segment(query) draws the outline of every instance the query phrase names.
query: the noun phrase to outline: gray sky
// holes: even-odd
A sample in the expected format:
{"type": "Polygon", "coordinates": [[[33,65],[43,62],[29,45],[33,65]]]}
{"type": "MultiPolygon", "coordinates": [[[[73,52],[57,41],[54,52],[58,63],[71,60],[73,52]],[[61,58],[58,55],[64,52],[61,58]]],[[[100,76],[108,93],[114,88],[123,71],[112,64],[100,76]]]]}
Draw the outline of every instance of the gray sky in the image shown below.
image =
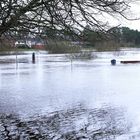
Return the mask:
{"type": "Polygon", "coordinates": [[[131,11],[127,13],[128,17],[135,18],[139,18],[139,20],[126,20],[122,18],[121,17],[117,19],[115,18],[111,18],[109,24],[114,26],[115,25],[126,26],[132,29],[136,29],[140,31],[140,1],[135,2],[137,3],[132,3],[130,9],[131,11]]]}

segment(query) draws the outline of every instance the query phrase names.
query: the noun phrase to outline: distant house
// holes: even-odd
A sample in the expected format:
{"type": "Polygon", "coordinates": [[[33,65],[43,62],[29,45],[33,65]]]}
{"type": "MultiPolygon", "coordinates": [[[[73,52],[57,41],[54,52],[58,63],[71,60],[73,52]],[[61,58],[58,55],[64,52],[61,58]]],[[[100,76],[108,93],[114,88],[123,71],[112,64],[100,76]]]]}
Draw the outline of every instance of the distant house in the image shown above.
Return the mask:
{"type": "Polygon", "coordinates": [[[20,48],[31,48],[31,46],[24,40],[19,40],[15,42],[15,47],[20,48]]]}
{"type": "Polygon", "coordinates": [[[28,37],[27,38],[20,40],[18,40],[15,42],[15,46],[21,48],[29,48],[40,49],[44,49],[45,47],[45,41],[42,39],[38,37],[28,37]]]}
{"type": "Polygon", "coordinates": [[[45,40],[44,40],[40,38],[34,38],[34,40],[32,42],[32,48],[39,49],[45,49],[45,40]]]}

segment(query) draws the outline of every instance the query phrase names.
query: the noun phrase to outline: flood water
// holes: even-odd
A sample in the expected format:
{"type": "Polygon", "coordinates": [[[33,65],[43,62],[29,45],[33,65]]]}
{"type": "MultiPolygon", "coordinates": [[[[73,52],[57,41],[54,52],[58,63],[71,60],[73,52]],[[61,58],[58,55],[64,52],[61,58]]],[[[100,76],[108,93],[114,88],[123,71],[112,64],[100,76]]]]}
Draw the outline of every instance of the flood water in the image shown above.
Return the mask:
{"type": "MultiPolygon", "coordinates": [[[[60,132],[68,130],[76,130],[90,123],[93,123],[94,128],[88,125],[89,130],[100,130],[100,125],[104,132],[109,132],[104,128],[116,129],[115,137],[110,137],[110,139],[125,140],[131,139],[136,140],[140,139],[140,64],[121,64],[120,60],[140,60],[140,50],[124,50],[119,52],[96,52],[92,53],[98,57],[90,60],[73,60],[72,62],[64,55],[48,54],[44,52],[36,52],[36,62],[34,65],[31,60],[31,52],[25,55],[18,55],[18,64],[15,64],[15,55],[0,56],[0,112],[5,115],[16,114],[21,119],[26,121],[27,118],[26,125],[30,127],[29,118],[33,118],[33,120],[37,120],[40,124],[45,121],[41,116],[50,116],[48,114],[55,115],[59,113],[60,116],[65,116],[69,113],[65,119],[59,118],[59,131],[60,132]],[[118,61],[114,67],[110,63],[110,59],[115,59],[118,61]],[[92,122],[89,116],[94,116],[92,122]],[[98,122],[105,122],[106,126],[98,122]],[[118,133],[118,126],[119,126],[120,130],[118,133]],[[69,112],[74,112],[73,115],[69,112]],[[65,120],[67,122],[66,126],[65,120]],[[112,127],[110,128],[110,123],[112,127]]],[[[107,137],[98,137],[94,138],[90,131],[84,139],[105,139],[107,137]]],[[[52,139],[68,139],[66,136],[62,138],[59,133],[55,138],[49,138],[52,139]]],[[[54,133],[58,132],[58,129],[56,125],[54,133]]],[[[4,120],[2,125],[0,122],[0,128],[5,122],[4,120]]],[[[48,117],[44,119],[48,121],[48,117]]],[[[44,139],[50,139],[45,137],[44,139]]]]}

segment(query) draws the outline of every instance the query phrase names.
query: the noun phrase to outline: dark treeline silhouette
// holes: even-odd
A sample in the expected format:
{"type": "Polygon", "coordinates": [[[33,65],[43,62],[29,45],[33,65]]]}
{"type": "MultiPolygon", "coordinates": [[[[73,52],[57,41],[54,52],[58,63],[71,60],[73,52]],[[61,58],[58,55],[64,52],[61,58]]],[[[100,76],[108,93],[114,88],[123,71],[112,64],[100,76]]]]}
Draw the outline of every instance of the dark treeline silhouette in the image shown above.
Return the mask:
{"type": "Polygon", "coordinates": [[[140,45],[140,31],[131,29],[127,27],[115,27],[108,30],[106,34],[100,33],[98,30],[90,29],[89,25],[88,27],[87,25],[83,31],[83,41],[87,43],[87,44],[91,46],[95,46],[96,44],[110,41],[113,41],[121,45],[121,46],[130,47],[135,47],[140,45]]]}
{"type": "Polygon", "coordinates": [[[115,38],[115,40],[116,40],[121,43],[130,43],[135,45],[139,45],[140,43],[140,32],[138,30],[134,30],[127,27],[116,27],[118,28],[111,29],[110,32],[114,34],[115,38]]]}

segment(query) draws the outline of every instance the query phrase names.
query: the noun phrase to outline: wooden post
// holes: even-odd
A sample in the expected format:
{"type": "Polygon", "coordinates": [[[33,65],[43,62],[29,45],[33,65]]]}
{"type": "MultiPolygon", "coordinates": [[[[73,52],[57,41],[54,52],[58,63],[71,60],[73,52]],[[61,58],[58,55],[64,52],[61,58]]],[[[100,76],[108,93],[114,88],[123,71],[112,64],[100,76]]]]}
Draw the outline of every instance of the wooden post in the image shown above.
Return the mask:
{"type": "Polygon", "coordinates": [[[15,60],[16,64],[16,69],[18,69],[18,50],[16,49],[18,49],[16,45],[15,44],[16,50],[16,62],[15,60]]]}
{"type": "Polygon", "coordinates": [[[32,63],[35,63],[35,53],[32,53],[32,63]]]}

